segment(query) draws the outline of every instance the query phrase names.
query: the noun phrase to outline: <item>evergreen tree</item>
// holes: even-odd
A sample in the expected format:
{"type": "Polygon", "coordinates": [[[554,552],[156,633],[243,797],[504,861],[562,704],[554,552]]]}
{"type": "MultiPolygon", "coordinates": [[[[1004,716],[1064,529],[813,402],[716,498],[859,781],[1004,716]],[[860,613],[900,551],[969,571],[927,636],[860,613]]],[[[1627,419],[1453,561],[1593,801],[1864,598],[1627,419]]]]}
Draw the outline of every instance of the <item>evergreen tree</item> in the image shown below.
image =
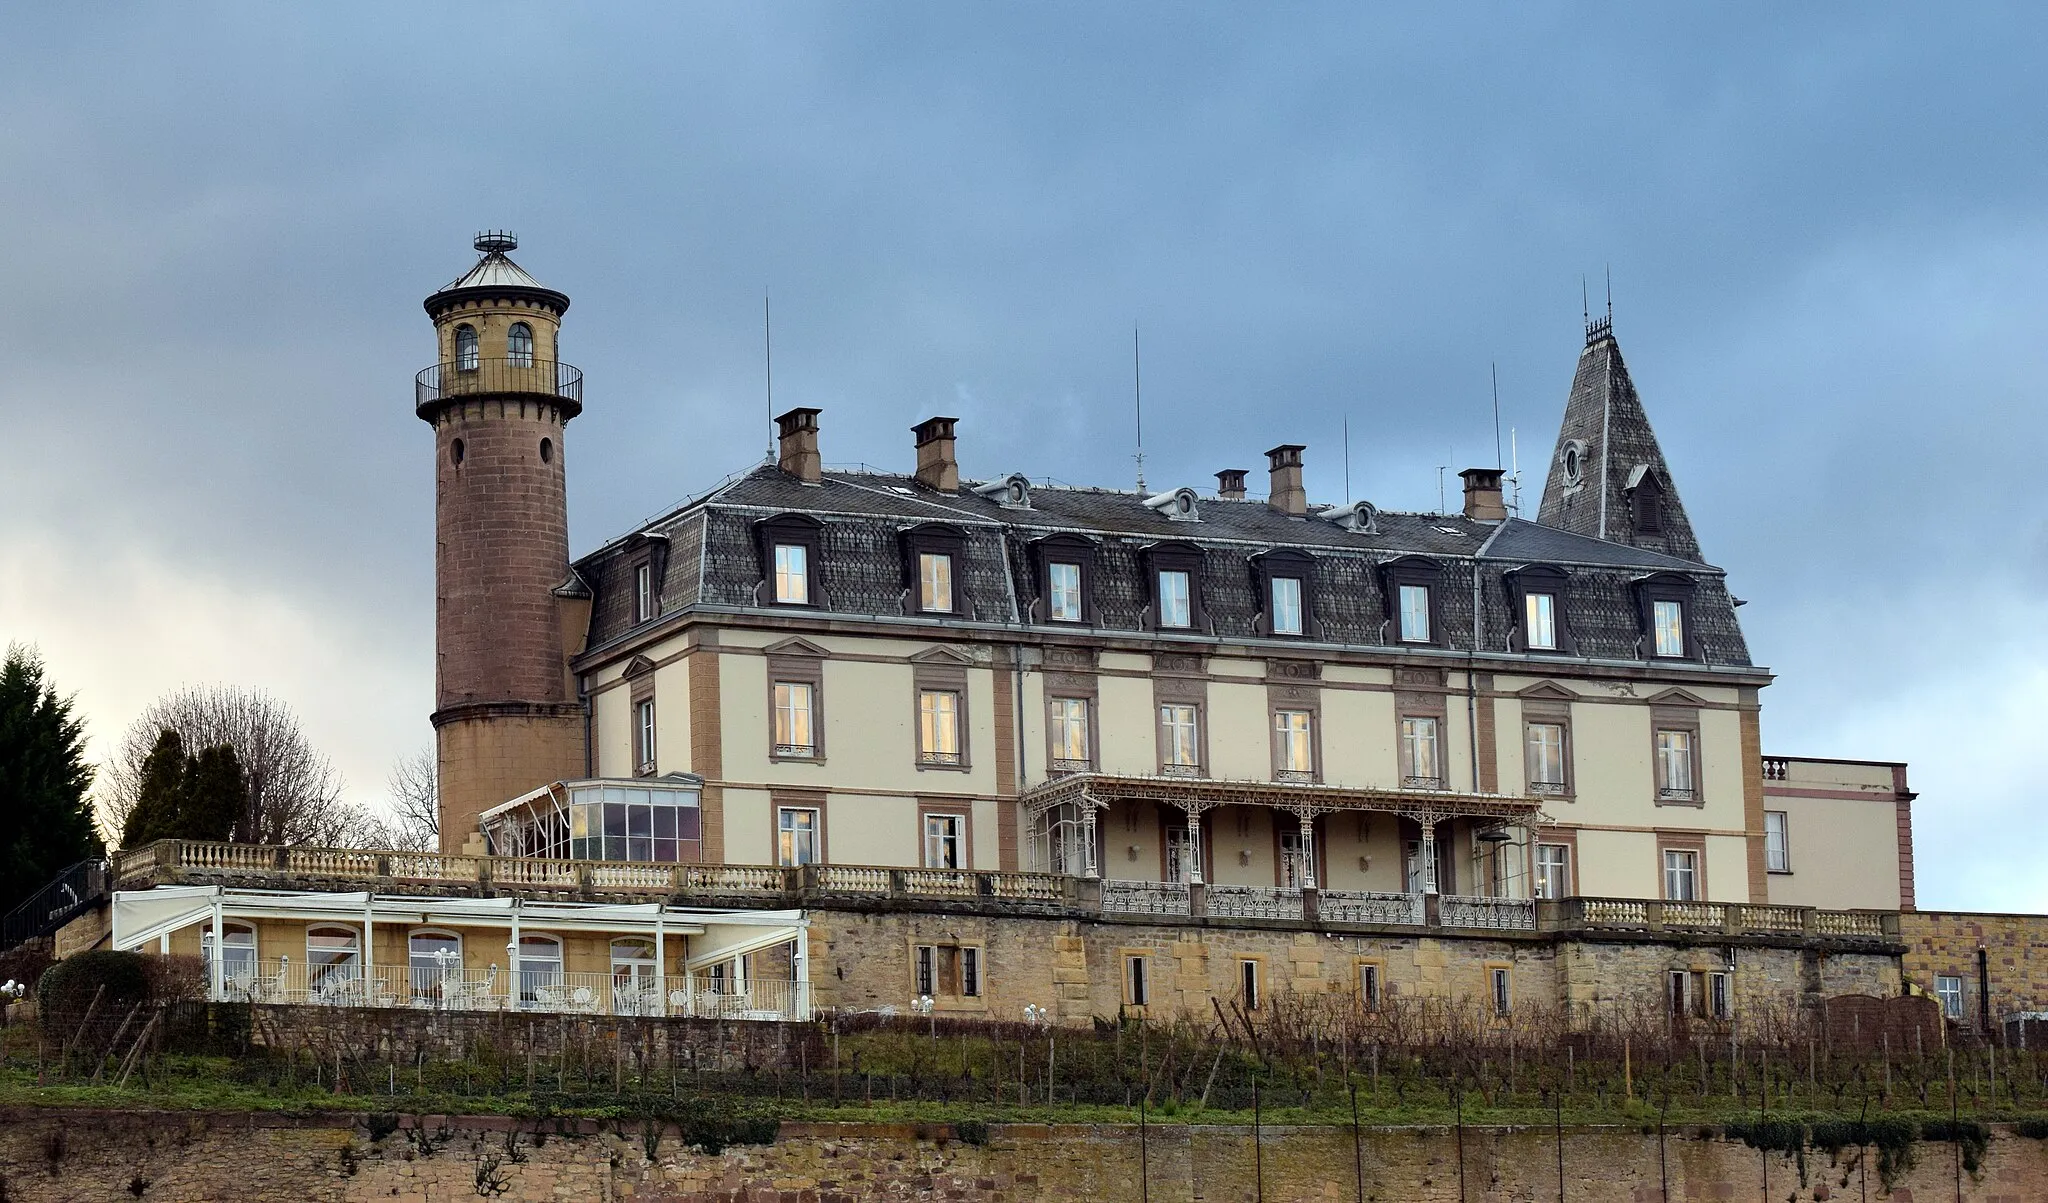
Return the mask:
{"type": "Polygon", "coordinates": [[[72,698],[61,698],[47,685],[41,660],[27,648],[10,646],[0,667],[0,913],[10,909],[71,864],[103,854],[88,795],[94,772],[86,760],[83,722],[74,715],[72,698]]]}
{"type": "Polygon", "coordinates": [[[226,842],[230,838],[236,821],[242,816],[247,798],[245,777],[233,747],[225,744],[205,749],[187,763],[176,838],[226,842]]]}
{"type": "Polygon", "coordinates": [[[136,803],[129,813],[121,835],[122,848],[136,848],[157,840],[177,838],[184,802],[188,761],[181,738],[176,731],[167,728],[161,731],[141,770],[141,781],[136,803]]]}

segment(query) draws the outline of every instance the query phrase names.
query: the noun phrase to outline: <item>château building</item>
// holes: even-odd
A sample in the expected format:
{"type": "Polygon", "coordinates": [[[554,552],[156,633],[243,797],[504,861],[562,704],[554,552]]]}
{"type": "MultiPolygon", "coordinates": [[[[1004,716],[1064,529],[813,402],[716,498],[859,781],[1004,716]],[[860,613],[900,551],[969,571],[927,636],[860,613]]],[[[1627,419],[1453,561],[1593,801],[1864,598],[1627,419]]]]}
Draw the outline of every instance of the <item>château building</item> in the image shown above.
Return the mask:
{"type": "Polygon", "coordinates": [[[1742,1003],[1900,991],[1899,911],[1912,909],[1911,795],[1902,766],[1764,756],[1762,700],[1772,674],[1752,661],[1724,570],[1706,559],[1610,326],[1589,324],[1535,519],[1509,513],[1498,468],[1467,468],[1458,512],[1410,513],[1309,498],[1300,443],[1268,449],[1263,497],[1241,467],[1151,495],[960,471],[958,421],[937,415],[915,426],[902,472],[827,469],[819,409],[782,413],[778,455],[572,562],[566,524],[567,428],[583,407],[583,376],[557,352],[569,299],[515,265],[510,235],[484,235],[474,268],[427,299],[438,361],[418,376],[415,411],[433,430],[441,855],[164,844],[121,854],[111,928],[115,945],[205,952],[218,991],[268,997],[398,1002],[776,1017],[908,1003],[1014,1016],[1031,1001],[1072,1022],[1124,1008],[1195,1011],[1280,990],[1474,998],[1503,1015],[1528,1002],[1576,1007],[1660,994],[1679,1012],[1728,1019],[1742,1003]]]}

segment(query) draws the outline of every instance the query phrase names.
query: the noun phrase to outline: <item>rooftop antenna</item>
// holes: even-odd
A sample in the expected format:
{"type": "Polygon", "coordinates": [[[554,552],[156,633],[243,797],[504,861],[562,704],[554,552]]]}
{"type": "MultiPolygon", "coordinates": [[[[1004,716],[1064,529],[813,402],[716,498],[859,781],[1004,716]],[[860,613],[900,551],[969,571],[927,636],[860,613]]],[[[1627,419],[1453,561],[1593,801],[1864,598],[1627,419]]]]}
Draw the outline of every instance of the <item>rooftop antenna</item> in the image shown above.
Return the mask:
{"type": "Polygon", "coordinates": [[[1348,413],[1343,416],[1343,452],[1344,482],[1346,501],[1347,506],[1352,503],[1348,429],[1348,413]]]}
{"type": "Polygon", "coordinates": [[[1590,308],[1586,277],[1582,272],[1582,319],[1585,332],[1590,335],[1592,327],[1590,316],[1590,308]]]}
{"type": "Polygon", "coordinates": [[[1518,444],[1517,432],[1515,428],[1510,428],[1510,451],[1512,467],[1509,479],[1511,483],[1510,510],[1514,515],[1519,516],[1521,483],[1519,471],[1518,444]]]}
{"type": "Polygon", "coordinates": [[[1445,475],[1448,465],[1436,465],[1438,481],[1439,497],[1439,504],[1438,515],[1442,516],[1447,513],[1445,495],[1445,475]]]}
{"type": "Polygon", "coordinates": [[[1605,268],[1606,284],[1606,301],[1607,319],[1610,330],[1612,325],[1613,309],[1611,273],[1611,263],[1605,268]]]}
{"type": "Polygon", "coordinates": [[[1492,382],[1493,418],[1494,435],[1496,446],[1496,469],[1503,467],[1501,451],[1497,361],[1491,364],[1492,382]]]}
{"type": "Polygon", "coordinates": [[[1136,451],[1134,457],[1136,465],[1136,491],[1143,496],[1147,491],[1144,473],[1144,455],[1142,443],[1142,385],[1138,326],[1134,324],[1133,344],[1134,354],[1134,397],[1136,428],[1136,451]]]}
{"type": "Polygon", "coordinates": [[[776,460],[774,408],[772,393],[772,327],[769,292],[764,288],[764,360],[766,376],[766,402],[768,418],[768,438],[765,457],[770,463],[776,460]]]}

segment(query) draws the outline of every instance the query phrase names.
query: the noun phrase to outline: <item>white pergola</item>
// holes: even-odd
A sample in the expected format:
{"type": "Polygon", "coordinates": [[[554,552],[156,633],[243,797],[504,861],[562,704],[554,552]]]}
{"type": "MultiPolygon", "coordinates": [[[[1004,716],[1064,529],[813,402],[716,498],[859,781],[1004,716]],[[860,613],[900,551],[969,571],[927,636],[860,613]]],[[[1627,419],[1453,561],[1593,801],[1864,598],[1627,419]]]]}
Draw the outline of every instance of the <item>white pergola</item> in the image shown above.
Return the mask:
{"type": "MultiPolygon", "coordinates": [[[[374,972],[374,933],[377,923],[408,927],[434,925],[506,929],[510,980],[519,981],[521,929],[652,938],[655,947],[655,977],[666,980],[666,935],[687,936],[684,974],[728,960],[743,964],[745,955],[787,943],[794,946],[793,979],[808,984],[807,917],[801,910],[723,910],[671,907],[660,903],[626,904],[528,901],[517,897],[477,898],[261,890],[198,885],[115,891],[111,903],[112,948],[131,951],[153,944],[167,954],[172,934],[199,924],[219,950],[225,923],[233,919],[361,923],[364,976],[374,972]]],[[[224,956],[211,957],[209,991],[217,997],[223,989],[224,956]]]]}

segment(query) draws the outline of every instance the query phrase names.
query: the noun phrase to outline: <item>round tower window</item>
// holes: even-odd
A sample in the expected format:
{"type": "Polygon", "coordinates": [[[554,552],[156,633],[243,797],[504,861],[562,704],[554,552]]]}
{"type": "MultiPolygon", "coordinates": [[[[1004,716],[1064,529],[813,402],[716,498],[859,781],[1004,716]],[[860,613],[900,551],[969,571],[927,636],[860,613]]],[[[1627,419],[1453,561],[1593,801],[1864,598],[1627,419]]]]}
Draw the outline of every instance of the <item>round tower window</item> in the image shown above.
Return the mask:
{"type": "Polygon", "coordinates": [[[1578,441],[1574,440],[1567,443],[1563,451],[1562,464],[1564,479],[1567,485],[1577,485],[1583,480],[1583,447],[1578,441]]]}
{"type": "Polygon", "coordinates": [[[540,457],[543,463],[550,463],[552,459],[552,440],[544,437],[540,442],[540,457]]]}
{"type": "Polygon", "coordinates": [[[451,462],[458,466],[463,463],[465,456],[465,447],[463,439],[457,438],[452,441],[450,450],[451,462]]]}

